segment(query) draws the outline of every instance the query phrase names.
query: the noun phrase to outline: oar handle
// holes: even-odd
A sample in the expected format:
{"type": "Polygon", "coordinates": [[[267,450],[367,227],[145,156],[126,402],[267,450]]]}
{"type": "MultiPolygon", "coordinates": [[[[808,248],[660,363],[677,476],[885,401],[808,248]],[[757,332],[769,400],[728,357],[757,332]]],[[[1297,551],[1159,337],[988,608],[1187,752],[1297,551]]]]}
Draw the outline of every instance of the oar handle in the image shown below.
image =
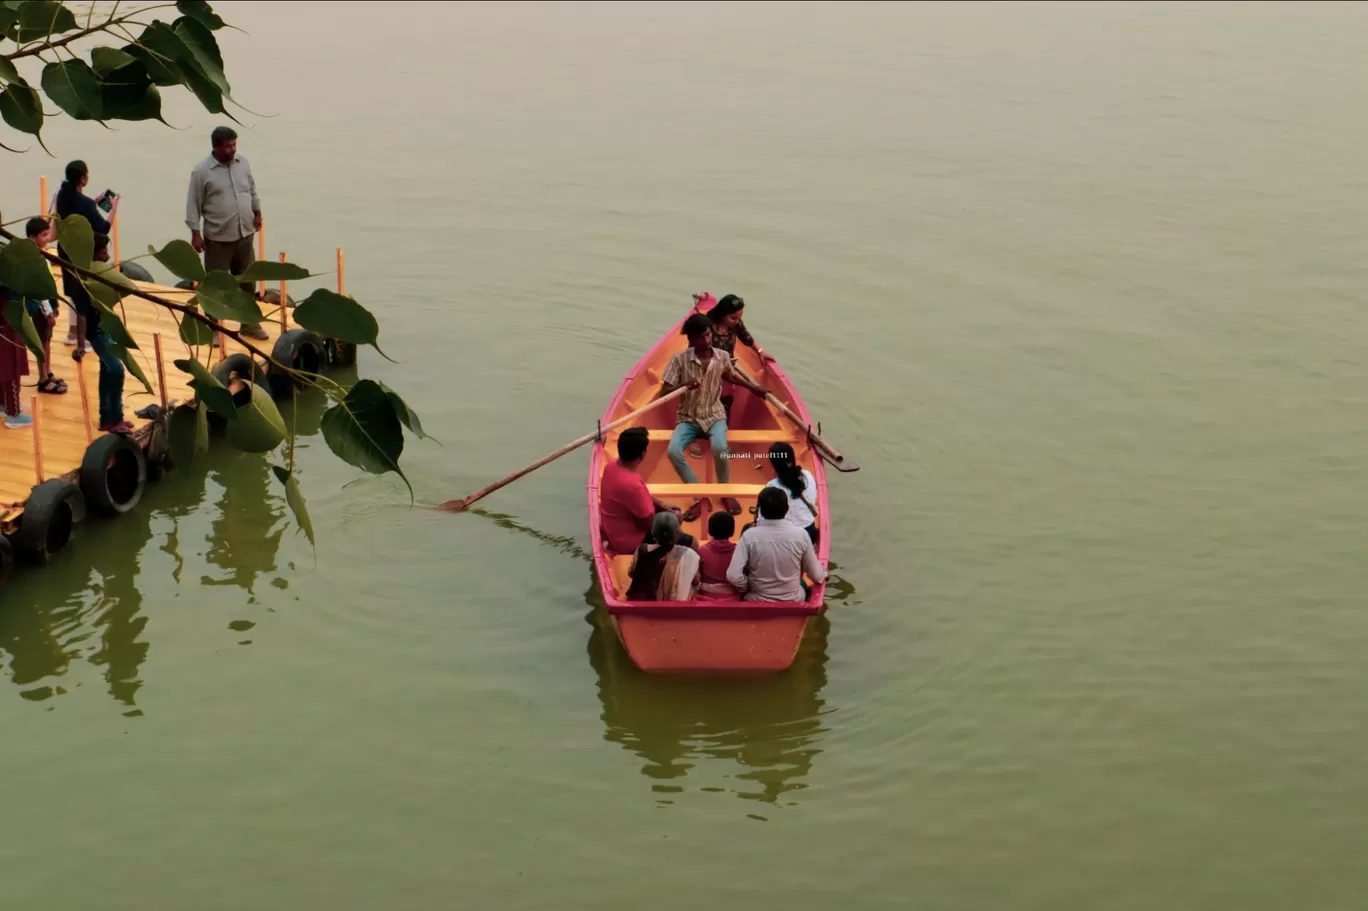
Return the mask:
{"type": "MultiPolygon", "coordinates": [[[[836,449],[828,444],[817,434],[811,430],[811,426],[772,393],[768,392],[765,398],[771,403],[795,424],[806,431],[809,439],[825,452],[833,460],[840,463],[844,458],[836,449]]],[[[740,376],[750,382],[756,383],[737,362],[733,367],[740,376]]]]}
{"type": "Polygon", "coordinates": [[[667,402],[677,398],[687,392],[689,387],[680,387],[621,418],[609,423],[553,452],[507,477],[461,500],[448,500],[436,508],[447,511],[462,511],[478,500],[535,470],[587,443],[600,439],[602,435],[626,424],[667,402]]]}

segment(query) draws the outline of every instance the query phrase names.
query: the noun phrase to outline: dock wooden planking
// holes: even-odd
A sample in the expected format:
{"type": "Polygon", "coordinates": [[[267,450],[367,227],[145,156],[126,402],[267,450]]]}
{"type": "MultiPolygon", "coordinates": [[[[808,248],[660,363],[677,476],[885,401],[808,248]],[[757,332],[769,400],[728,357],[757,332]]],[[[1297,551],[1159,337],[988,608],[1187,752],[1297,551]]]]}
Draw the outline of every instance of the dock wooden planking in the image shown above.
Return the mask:
{"type": "MultiPolygon", "coordinates": [[[[88,446],[77,371],[84,370],[92,425],[98,423],[99,360],[89,351],[79,364],[70,357],[75,349],[62,344],[68,332],[67,304],[63,301],[53,333],[51,350],[54,374],[67,382],[68,390],[64,395],[39,394],[35,388],[40,377],[30,352],[30,376],[24,377],[20,395],[27,413],[35,396],[38,400],[44,479],[64,477],[74,480],[88,446]]],[[[134,438],[145,444],[152,422],[135,417],[134,412],[160,400],[154,336],[160,332],[169,402],[187,402],[195,397],[188,384],[192,377],[175,367],[174,360],[190,357],[193,351],[180,337],[174,314],[162,307],[131,296],[122,301],[124,323],[140,348],[131,352],[154,389],[150,396],[137,378],[125,369],[123,393],[125,419],[135,426],[134,438]]],[[[0,425],[0,530],[12,533],[22,512],[22,505],[37,482],[35,471],[34,427],[7,429],[0,425]]],[[[283,330],[278,307],[258,301],[265,318],[261,324],[271,339],[252,343],[269,354],[283,330]]],[[[134,282],[139,288],[181,304],[187,302],[194,292],[152,283],[134,282]]],[[[248,351],[235,340],[224,337],[224,349],[199,348],[201,360],[208,351],[210,368],[230,354],[248,351]]],[[[92,426],[93,437],[101,434],[92,426]]]]}

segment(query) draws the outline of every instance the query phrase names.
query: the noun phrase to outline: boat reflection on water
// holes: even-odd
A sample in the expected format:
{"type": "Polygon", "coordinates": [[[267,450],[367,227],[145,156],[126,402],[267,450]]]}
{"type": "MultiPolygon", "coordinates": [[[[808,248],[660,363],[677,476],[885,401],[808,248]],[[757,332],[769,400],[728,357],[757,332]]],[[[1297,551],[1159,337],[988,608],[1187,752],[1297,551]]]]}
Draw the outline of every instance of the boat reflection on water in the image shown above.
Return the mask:
{"type": "Polygon", "coordinates": [[[786,672],[760,677],[676,677],[647,674],[635,668],[618,640],[594,579],[585,601],[601,603],[585,616],[593,628],[588,645],[589,660],[597,673],[605,739],[626,748],[644,761],[642,772],[662,805],[670,804],[692,774],[706,782],[698,790],[715,792],[728,791],[743,799],[778,805],[792,805],[795,791],[803,790],[826,731],[824,717],[829,711],[820,695],[826,681],[826,646],[830,622],[825,614],[812,618],[793,665],[786,672]],[[730,770],[715,763],[728,763],[730,770]]]}
{"type": "MultiPolygon", "coordinates": [[[[696,791],[732,794],[740,799],[776,806],[793,806],[812,769],[827,730],[826,717],[835,710],[820,695],[826,683],[827,645],[830,623],[826,613],[813,618],[791,668],[779,674],[757,677],[675,677],[645,674],[635,667],[618,640],[592,568],[590,554],[573,539],[550,536],[515,521],[510,516],[472,509],[504,528],[526,534],[587,564],[589,583],[584,599],[590,609],[584,618],[591,628],[587,647],[590,663],[596,673],[605,740],[623,747],[643,761],[641,772],[660,805],[672,805],[693,779],[696,791]]],[[[833,573],[827,601],[837,606],[855,591],[847,581],[833,573]]]]}

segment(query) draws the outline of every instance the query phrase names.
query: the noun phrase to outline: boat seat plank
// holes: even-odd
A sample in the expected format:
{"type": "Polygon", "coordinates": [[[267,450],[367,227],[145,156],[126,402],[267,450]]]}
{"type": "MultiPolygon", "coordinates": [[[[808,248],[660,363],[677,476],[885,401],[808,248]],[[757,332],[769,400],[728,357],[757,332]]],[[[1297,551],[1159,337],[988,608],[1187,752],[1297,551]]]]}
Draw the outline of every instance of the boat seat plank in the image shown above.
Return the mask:
{"type": "Polygon", "coordinates": [[[705,496],[756,497],[765,485],[756,484],[724,483],[647,483],[648,492],[657,497],[672,496],[684,496],[701,497],[705,496]]]}
{"type": "MultiPolygon", "coordinates": [[[[800,441],[796,433],[780,429],[754,430],[735,430],[729,429],[727,435],[728,443],[744,443],[748,444],[782,442],[794,444],[800,441]]],[[[647,434],[650,442],[669,442],[673,433],[673,429],[650,429],[647,434]]],[[[705,443],[707,438],[701,438],[705,443]]]]}

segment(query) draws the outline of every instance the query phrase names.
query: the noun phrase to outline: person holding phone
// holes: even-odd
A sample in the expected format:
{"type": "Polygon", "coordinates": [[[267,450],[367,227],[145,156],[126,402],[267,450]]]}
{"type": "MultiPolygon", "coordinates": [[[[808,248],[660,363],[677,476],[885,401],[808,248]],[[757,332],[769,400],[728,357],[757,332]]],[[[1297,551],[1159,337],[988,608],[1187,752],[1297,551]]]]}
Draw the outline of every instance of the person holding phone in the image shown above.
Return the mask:
{"type": "MultiPolygon", "coordinates": [[[[203,253],[205,271],[223,270],[240,276],[254,260],[254,237],[263,224],[260,202],[250,165],[246,158],[237,153],[237,133],[227,126],[219,126],[211,132],[211,154],[195,166],[190,175],[187,197],[186,223],[191,233],[191,244],[197,252],[203,253]]],[[[239,331],[243,337],[264,340],[269,337],[261,326],[242,325],[239,331]]],[[[248,296],[255,298],[253,283],[245,282],[239,285],[248,296]]]]}
{"type": "MultiPolygon", "coordinates": [[[[85,216],[95,234],[109,234],[112,225],[95,202],[81,193],[89,181],[89,168],[83,160],[75,160],[68,163],[65,170],[65,179],[55,197],[53,209],[56,216],[62,219],[74,214],[85,216]]],[[[78,295],[85,295],[84,287],[76,275],[63,269],[63,291],[68,300],[75,301],[78,295]]],[[[87,351],[93,350],[88,339],[82,337],[73,322],[66,344],[87,351]]],[[[114,196],[110,202],[109,219],[113,218],[117,212],[120,197],[114,196]]],[[[58,254],[65,259],[70,259],[59,243],[58,254]]],[[[71,313],[77,312],[73,306],[71,313]]]]}

